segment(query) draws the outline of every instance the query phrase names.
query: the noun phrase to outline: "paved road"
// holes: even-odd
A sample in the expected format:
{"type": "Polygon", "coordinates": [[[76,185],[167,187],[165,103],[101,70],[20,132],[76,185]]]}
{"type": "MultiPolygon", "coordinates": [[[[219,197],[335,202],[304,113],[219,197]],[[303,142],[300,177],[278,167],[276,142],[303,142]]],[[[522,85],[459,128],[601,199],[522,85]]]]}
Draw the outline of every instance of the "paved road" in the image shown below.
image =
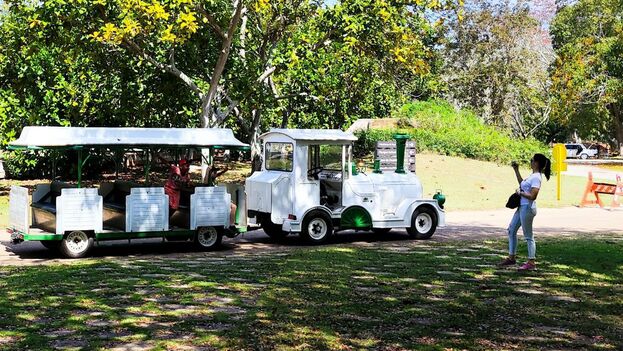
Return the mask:
{"type": "MultiPolygon", "coordinates": [[[[158,239],[149,239],[133,240],[131,246],[125,241],[104,242],[94,249],[93,256],[120,259],[131,257],[183,256],[194,257],[208,255],[228,256],[233,255],[247,255],[253,253],[265,253],[285,251],[306,246],[295,234],[278,244],[272,243],[260,229],[233,239],[226,239],[222,249],[216,252],[195,252],[189,243],[163,242],[158,239]]],[[[623,209],[610,210],[594,208],[566,208],[562,209],[540,209],[535,221],[536,238],[549,237],[589,236],[613,233],[623,233],[623,209]]],[[[512,214],[511,210],[504,209],[489,211],[452,212],[447,214],[447,227],[439,229],[430,241],[439,242],[451,240],[481,240],[505,237],[505,229],[512,214]]],[[[62,263],[76,262],[60,258],[37,242],[30,242],[14,245],[6,241],[7,233],[0,233],[0,265],[24,265],[62,263]]],[[[367,233],[344,232],[337,235],[329,245],[367,247],[420,245],[424,242],[409,240],[404,230],[395,230],[384,236],[367,233]]]]}

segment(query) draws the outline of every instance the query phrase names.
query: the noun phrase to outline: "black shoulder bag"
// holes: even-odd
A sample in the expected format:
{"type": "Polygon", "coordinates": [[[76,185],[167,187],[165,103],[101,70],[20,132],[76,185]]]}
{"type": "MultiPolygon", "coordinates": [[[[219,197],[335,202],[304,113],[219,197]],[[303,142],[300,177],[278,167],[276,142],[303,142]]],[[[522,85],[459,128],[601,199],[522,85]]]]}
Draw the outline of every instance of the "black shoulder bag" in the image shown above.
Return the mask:
{"type": "Polygon", "coordinates": [[[520,203],[520,195],[515,192],[511,195],[510,195],[506,204],[506,207],[510,209],[515,209],[519,207],[520,203]]]}

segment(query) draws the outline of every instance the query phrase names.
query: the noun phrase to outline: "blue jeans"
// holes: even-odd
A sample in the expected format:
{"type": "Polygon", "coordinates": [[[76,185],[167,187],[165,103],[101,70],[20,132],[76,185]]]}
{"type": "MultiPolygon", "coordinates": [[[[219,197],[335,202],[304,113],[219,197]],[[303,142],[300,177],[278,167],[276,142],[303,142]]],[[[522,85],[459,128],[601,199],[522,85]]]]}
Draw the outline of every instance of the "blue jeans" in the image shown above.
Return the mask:
{"type": "Polygon", "coordinates": [[[518,241],[517,234],[519,227],[522,228],[524,237],[527,243],[528,249],[528,259],[535,259],[536,253],[536,246],[533,235],[533,230],[532,226],[535,215],[532,210],[531,205],[527,204],[519,207],[514,214],[508,228],[509,246],[509,255],[515,255],[518,241]]]}

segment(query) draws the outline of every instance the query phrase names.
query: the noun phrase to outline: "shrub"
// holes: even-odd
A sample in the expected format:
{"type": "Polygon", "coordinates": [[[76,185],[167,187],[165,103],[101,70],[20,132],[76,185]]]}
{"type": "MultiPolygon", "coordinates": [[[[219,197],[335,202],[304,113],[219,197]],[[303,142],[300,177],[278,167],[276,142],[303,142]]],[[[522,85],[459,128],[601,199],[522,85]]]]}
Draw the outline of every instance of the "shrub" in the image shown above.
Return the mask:
{"type": "MultiPolygon", "coordinates": [[[[508,163],[513,160],[528,162],[534,153],[543,153],[547,155],[549,151],[545,145],[534,139],[519,140],[514,138],[508,132],[483,124],[473,112],[463,110],[457,111],[446,102],[434,101],[416,102],[405,105],[398,113],[399,121],[410,120],[415,127],[368,130],[357,133],[359,139],[355,145],[355,152],[358,156],[374,150],[376,141],[392,140],[395,133],[408,133],[416,143],[419,151],[429,151],[445,155],[462,157],[500,163],[508,163]]],[[[402,122],[400,126],[407,126],[410,124],[402,122]]]]}
{"type": "MultiPolygon", "coordinates": [[[[66,180],[73,180],[77,179],[77,154],[73,151],[56,152],[48,151],[10,151],[5,154],[5,166],[9,178],[14,179],[50,179],[56,177],[66,180]]],[[[115,168],[114,160],[102,152],[92,151],[88,153],[85,152],[85,157],[89,154],[91,155],[85,165],[82,172],[84,179],[92,179],[99,178],[105,170],[112,172],[115,168]]]]}

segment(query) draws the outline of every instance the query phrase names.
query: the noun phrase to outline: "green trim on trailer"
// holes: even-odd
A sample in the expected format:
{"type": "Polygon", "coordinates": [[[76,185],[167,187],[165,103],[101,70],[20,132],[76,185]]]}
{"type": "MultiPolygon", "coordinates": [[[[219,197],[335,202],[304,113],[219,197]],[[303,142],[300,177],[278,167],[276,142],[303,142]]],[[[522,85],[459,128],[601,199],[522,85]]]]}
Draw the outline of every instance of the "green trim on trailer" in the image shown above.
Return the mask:
{"type": "MultiPolygon", "coordinates": [[[[95,240],[121,240],[145,238],[155,238],[162,237],[166,238],[171,237],[185,237],[192,238],[195,234],[195,230],[175,230],[171,231],[138,232],[113,232],[95,233],[95,240]]],[[[44,232],[39,234],[32,234],[14,230],[13,232],[21,235],[23,241],[59,241],[63,239],[63,235],[44,232]]]]}
{"type": "Polygon", "coordinates": [[[7,233],[12,237],[16,236],[20,236],[19,240],[28,241],[58,241],[62,240],[63,235],[45,232],[37,233],[36,234],[26,233],[11,227],[7,227],[7,233]]]}
{"type": "Polygon", "coordinates": [[[64,235],[58,234],[25,234],[24,232],[23,236],[23,240],[26,241],[58,241],[62,240],[63,236],[64,235]]]}

